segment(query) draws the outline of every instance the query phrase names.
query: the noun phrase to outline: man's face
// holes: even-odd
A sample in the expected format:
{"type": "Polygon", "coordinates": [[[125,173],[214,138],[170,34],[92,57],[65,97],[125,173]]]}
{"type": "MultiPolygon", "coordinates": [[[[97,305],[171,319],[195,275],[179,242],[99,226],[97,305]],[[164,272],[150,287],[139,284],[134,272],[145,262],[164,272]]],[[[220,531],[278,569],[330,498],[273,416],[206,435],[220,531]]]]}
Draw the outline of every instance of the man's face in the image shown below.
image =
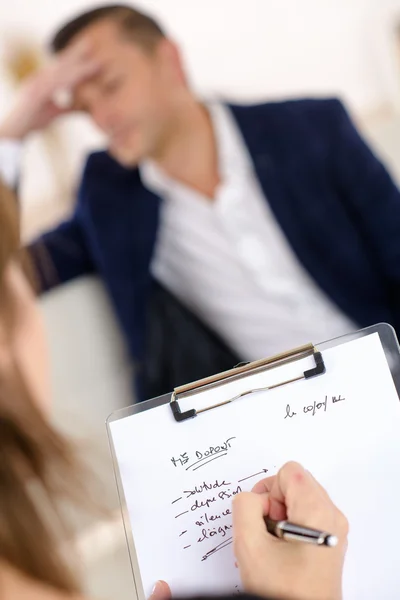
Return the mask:
{"type": "Polygon", "coordinates": [[[74,105],[77,110],[82,110],[88,113],[96,124],[106,135],[109,141],[109,151],[118,161],[126,166],[134,166],[142,159],[157,152],[171,125],[172,116],[175,112],[180,96],[185,88],[179,63],[171,43],[163,39],[152,52],[145,50],[128,38],[117,24],[106,20],[88,27],[71,43],[71,47],[84,41],[89,45],[91,56],[102,65],[99,74],[78,86],[74,94],[74,105]]]}

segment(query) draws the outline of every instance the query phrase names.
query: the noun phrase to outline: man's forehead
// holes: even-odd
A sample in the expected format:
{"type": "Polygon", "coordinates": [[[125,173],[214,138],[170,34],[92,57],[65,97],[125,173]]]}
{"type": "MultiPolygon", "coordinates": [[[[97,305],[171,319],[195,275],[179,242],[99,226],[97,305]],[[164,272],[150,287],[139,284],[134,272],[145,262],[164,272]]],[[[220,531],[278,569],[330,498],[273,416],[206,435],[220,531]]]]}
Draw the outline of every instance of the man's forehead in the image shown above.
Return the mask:
{"type": "Polygon", "coordinates": [[[121,30],[121,25],[109,19],[105,19],[90,25],[74,37],[69,46],[70,48],[85,43],[90,47],[90,53],[96,54],[103,54],[105,50],[123,45],[125,40],[121,30]]]}

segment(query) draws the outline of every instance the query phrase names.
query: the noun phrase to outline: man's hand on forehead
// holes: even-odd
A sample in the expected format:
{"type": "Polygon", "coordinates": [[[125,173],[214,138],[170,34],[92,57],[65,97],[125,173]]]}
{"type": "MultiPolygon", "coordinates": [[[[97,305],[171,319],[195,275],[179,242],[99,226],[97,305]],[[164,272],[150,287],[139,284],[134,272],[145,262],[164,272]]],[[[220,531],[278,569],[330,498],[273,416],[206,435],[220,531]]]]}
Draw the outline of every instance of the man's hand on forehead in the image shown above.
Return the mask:
{"type": "Polygon", "coordinates": [[[13,109],[0,126],[0,138],[24,139],[31,132],[45,128],[56,118],[73,110],[72,95],[74,90],[78,85],[100,73],[101,65],[98,59],[94,58],[91,46],[85,41],[79,41],[52,59],[49,64],[28,79],[21,88],[13,109]]]}
{"type": "Polygon", "coordinates": [[[49,66],[49,84],[53,89],[52,100],[61,110],[72,108],[72,94],[76,86],[93,77],[100,73],[101,67],[100,61],[94,57],[93,47],[85,40],[73,44],[52,60],[49,66]]]}

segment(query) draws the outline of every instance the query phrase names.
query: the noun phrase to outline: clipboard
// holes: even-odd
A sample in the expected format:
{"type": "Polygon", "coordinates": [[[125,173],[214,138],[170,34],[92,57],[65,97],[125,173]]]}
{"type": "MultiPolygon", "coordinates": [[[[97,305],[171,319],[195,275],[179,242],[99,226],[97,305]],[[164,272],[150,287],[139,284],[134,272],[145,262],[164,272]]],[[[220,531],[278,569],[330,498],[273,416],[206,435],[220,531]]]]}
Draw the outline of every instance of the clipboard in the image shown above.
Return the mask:
{"type": "Polygon", "coordinates": [[[261,392],[266,393],[265,398],[268,399],[268,392],[281,388],[296,386],[302,381],[305,385],[316,378],[323,378],[327,372],[324,356],[326,351],[375,334],[379,337],[390,372],[398,400],[400,396],[400,349],[394,329],[389,324],[381,323],[350,334],[314,345],[310,344],[257,361],[240,365],[229,371],[195,382],[177,388],[170,393],[114,412],[109,417],[106,423],[127,542],[136,592],[139,600],[145,600],[146,596],[139,567],[138,556],[133,537],[129,514],[112,433],[113,423],[168,404],[177,428],[184,428],[188,422],[194,419],[200,423],[204,413],[224,410],[224,406],[238,401],[246,403],[248,397],[261,392]],[[242,380],[266,371],[273,371],[277,375],[276,382],[265,387],[251,387],[221,402],[208,404],[197,410],[194,403],[197,395],[235,381],[242,380]],[[289,378],[279,377],[279,368],[289,364],[295,365],[307,356],[313,361],[305,371],[299,367],[298,372],[289,378]],[[193,406],[189,405],[193,398],[193,406]]]}

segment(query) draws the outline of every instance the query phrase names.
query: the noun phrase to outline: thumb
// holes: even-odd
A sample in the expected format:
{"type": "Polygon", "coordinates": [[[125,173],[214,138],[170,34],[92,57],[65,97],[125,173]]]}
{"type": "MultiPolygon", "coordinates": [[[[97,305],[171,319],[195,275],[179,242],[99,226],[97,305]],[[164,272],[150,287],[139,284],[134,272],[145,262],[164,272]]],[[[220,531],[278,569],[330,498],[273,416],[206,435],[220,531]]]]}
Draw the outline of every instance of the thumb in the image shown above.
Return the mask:
{"type": "Polygon", "coordinates": [[[252,530],[260,527],[264,521],[264,517],[268,516],[270,502],[269,501],[269,493],[264,493],[260,494],[251,492],[242,492],[234,497],[233,504],[233,521],[234,527],[238,532],[252,530]]]}
{"type": "Polygon", "coordinates": [[[233,516],[233,528],[235,552],[236,557],[240,559],[241,552],[250,550],[254,543],[257,544],[261,536],[264,536],[266,532],[266,527],[264,519],[268,514],[269,510],[269,493],[257,494],[250,492],[244,492],[235,496],[233,503],[232,518],[233,516]]]}
{"type": "Polygon", "coordinates": [[[261,592],[263,588],[258,580],[264,571],[269,539],[264,519],[269,510],[269,493],[262,494],[248,493],[244,492],[234,497],[232,514],[233,518],[233,537],[234,553],[242,582],[246,591],[254,593],[260,596],[266,595],[261,592]]]}
{"type": "Polygon", "coordinates": [[[169,600],[171,597],[171,593],[170,589],[168,585],[165,581],[157,581],[155,585],[149,598],[149,600],[169,600]]]}

